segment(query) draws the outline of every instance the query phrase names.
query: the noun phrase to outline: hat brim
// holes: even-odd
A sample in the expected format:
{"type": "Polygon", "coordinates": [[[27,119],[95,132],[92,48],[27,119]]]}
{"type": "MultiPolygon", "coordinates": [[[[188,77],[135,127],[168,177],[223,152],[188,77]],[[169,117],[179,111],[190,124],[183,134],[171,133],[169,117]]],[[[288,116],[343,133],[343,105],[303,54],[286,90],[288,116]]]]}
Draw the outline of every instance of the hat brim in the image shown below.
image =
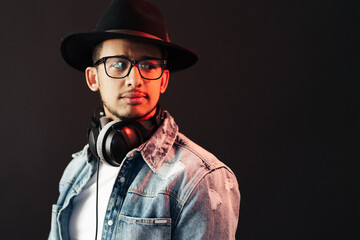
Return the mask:
{"type": "Polygon", "coordinates": [[[167,69],[171,72],[182,70],[191,66],[197,62],[198,58],[197,54],[188,49],[170,42],[166,42],[161,40],[128,34],[111,32],[95,32],[85,32],[73,33],[62,39],[61,46],[61,52],[64,59],[70,66],[80,71],[84,72],[86,68],[93,65],[92,58],[92,53],[94,46],[103,41],[110,39],[127,39],[144,41],[156,44],[166,49],[168,54],[167,61],[167,69]]]}

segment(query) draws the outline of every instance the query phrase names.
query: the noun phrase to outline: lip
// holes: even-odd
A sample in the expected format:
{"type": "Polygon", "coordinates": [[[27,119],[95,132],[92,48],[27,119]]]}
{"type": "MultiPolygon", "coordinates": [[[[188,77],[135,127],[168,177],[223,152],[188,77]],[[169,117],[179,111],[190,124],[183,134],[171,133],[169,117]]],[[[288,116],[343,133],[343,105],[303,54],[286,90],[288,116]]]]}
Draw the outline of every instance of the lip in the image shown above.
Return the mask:
{"type": "Polygon", "coordinates": [[[147,94],[140,92],[130,92],[126,93],[123,93],[121,96],[121,98],[140,98],[144,97],[145,99],[146,95],[147,94]]]}
{"type": "Polygon", "coordinates": [[[128,92],[120,95],[120,99],[122,99],[126,102],[130,104],[141,104],[147,97],[147,95],[145,93],[141,92],[128,92]]]}

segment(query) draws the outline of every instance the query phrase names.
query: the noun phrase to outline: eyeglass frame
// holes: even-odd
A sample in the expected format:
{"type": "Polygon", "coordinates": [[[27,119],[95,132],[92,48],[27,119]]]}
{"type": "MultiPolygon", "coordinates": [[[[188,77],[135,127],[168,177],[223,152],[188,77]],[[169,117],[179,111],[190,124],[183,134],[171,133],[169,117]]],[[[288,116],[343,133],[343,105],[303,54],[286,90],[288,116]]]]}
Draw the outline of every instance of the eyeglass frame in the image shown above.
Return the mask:
{"type": "Polygon", "coordinates": [[[134,65],[136,66],[138,70],[141,77],[147,80],[157,80],[161,78],[166,68],[167,61],[166,59],[149,57],[140,59],[141,60],[132,60],[126,57],[122,56],[106,56],[108,57],[103,57],[96,61],[93,65],[94,68],[102,63],[104,64],[104,69],[107,76],[111,78],[118,79],[126,78],[130,73],[134,65]],[[125,59],[129,61],[131,65],[127,74],[123,77],[113,77],[108,74],[106,66],[106,61],[111,58],[120,58],[125,59]],[[160,76],[158,78],[152,79],[147,78],[142,76],[141,71],[138,65],[140,61],[144,61],[142,60],[160,60],[162,65],[162,72],[160,76]]]}

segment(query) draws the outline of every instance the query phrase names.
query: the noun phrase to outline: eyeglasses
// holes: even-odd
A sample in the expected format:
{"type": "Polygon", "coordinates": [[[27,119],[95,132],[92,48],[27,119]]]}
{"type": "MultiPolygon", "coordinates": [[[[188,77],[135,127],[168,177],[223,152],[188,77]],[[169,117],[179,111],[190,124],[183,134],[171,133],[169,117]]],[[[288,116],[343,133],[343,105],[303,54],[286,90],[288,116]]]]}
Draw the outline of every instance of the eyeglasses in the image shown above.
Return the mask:
{"type": "Polygon", "coordinates": [[[131,70],[134,65],[136,66],[142,78],[149,80],[154,80],[159,79],[162,75],[166,65],[167,61],[163,59],[153,58],[147,58],[133,61],[125,57],[117,56],[110,56],[108,57],[104,57],[98,60],[94,64],[94,66],[104,63],[105,72],[109,77],[119,79],[124,78],[128,76],[131,70]]]}

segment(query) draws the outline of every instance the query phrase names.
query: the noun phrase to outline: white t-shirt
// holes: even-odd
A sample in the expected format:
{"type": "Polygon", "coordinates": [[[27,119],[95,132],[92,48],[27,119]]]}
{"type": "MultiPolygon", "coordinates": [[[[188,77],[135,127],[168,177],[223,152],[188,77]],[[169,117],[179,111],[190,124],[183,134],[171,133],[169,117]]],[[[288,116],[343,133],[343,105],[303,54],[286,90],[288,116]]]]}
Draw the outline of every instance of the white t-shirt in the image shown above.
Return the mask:
{"type": "MultiPolygon", "coordinates": [[[[73,198],[73,207],[69,224],[70,240],[91,240],[95,238],[96,224],[96,172],[84,187],[81,193],[73,198]]],[[[103,224],[108,203],[113,187],[119,171],[120,167],[114,167],[100,162],[99,178],[98,201],[98,232],[97,239],[100,240],[101,238],[103,228],[103,224]]]]}

